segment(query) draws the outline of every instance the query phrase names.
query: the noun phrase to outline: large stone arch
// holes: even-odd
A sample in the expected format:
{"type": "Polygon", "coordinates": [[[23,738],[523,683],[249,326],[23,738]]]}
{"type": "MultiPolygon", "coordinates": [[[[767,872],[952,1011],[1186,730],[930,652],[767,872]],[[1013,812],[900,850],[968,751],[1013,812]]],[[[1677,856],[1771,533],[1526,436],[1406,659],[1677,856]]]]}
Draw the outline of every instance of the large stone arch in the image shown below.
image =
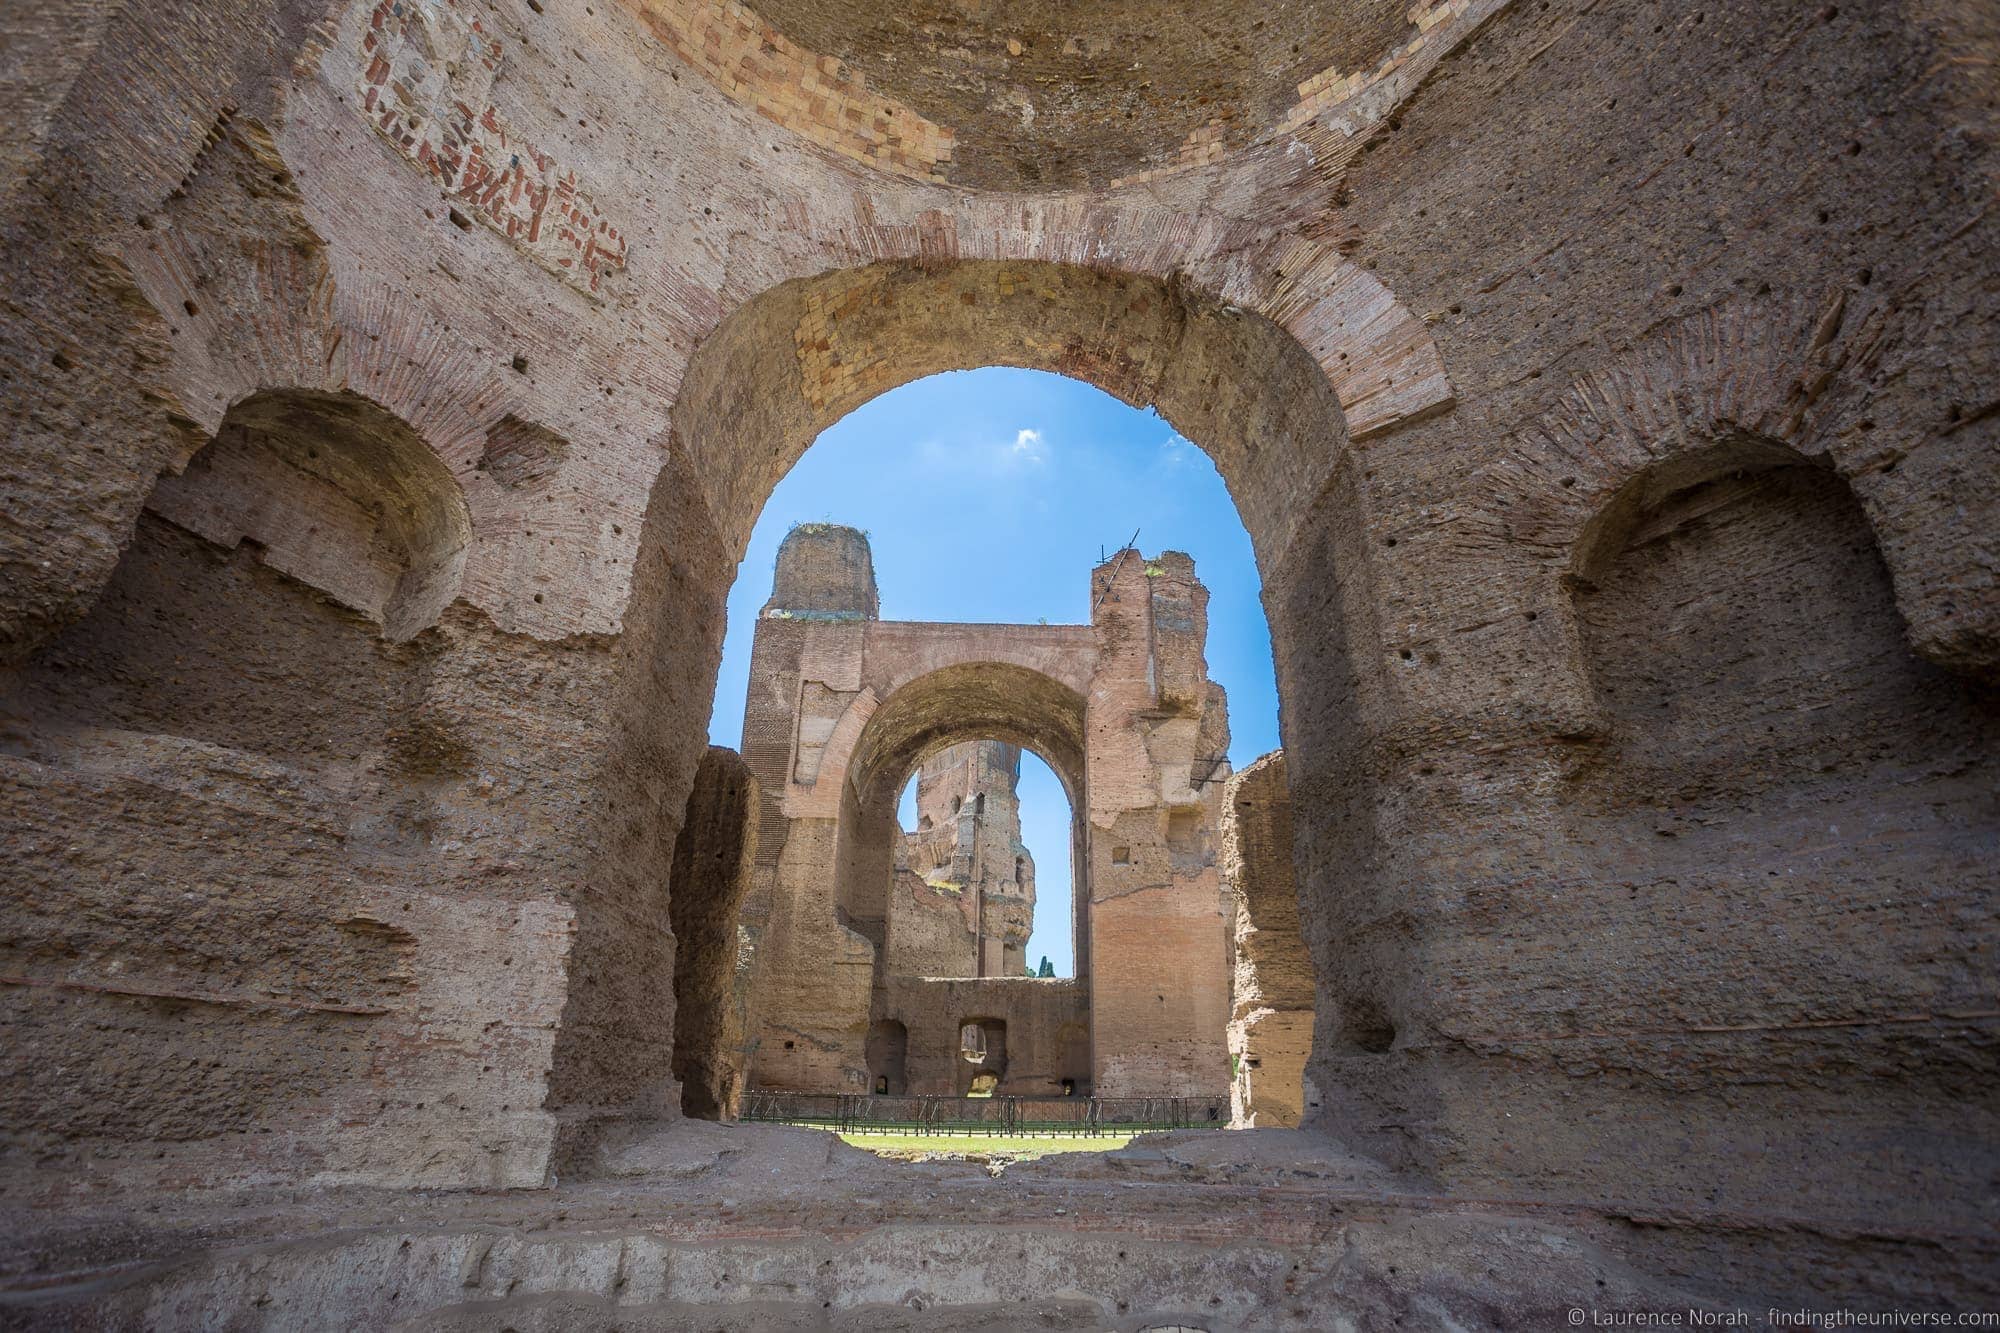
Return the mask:
{"type": "MultiPolygon", "coordinates": [[[[707,715],[729,574],[772,487],[822,429],[874,395],[926,373],[995,364],[1050,370],[1088,381],[1131,403],[1150,405],[1215,459],[1249,532],[1266,581],[1282,698],[1321,708],[1319,661],[1329,653],[1343,662],[1326,696],[1348,705],[1365,672],[1345,664],[1348,642],[1370,643],[1373,630],[1351,616],[1367,599],[1367,559],[1356,537],[1364,522],[1361,483],[1351,460],[1347,412],[1325,365],[1286,327],[1184,279],[1074,264],[996,259],[883,262],[780,283],[737,308],[694,350],[672,410],[668,460],[653,486],[624,622],[619,716],[602,780],[610,823],[599,865],[583,892],[575,966],[598,982],[573,989],[549,1102],[573,1126],[645,1114],[665,1100],[666,1077],[657,1054],[633,1059],[618,1011],[625,1002],[594,961],[625,949],[615,938],[596,946],[591,923],[600,904],[608,928],[660,873],[657,851],[700,753],[691,740],[663,735],[658,719],[707,715]],[[597,1073],[619,1051],[621,1092],[597,1073]],[[1292,552],[1302,527],[1316,532],[1306,557],[1292,552]]],[[[1328,761],[1309,740],[1288,749],[1303,780],[1328,761]]]]}
{"type": "Polygon", "coordinates": [[[848,786],[861,803],[893,802],[903,781],[924,759],[952,744],[975,736],[1003,740],[1037,752],[1047,759],[1073,800],[1083,795],[1085,682],[1066,680],[1035,668],[982,656],[932,670],[905,683],[876,703],[847,763],[848,786]]]}
{"type": "Polygon", "coordinates": [[[1347,412],[1321,364],[1286,328],[1182,277],[1033,260],[971,259],[945,263],[891,261],[785,282],[740,307],[695,351],[672,414],[672,431],[723,535],[740,551],[769,490],[821,431],[882,391],[942,371],[998,364],[1044,370],[1084,380],[1133,405],[1155,407],[1174,427],[1213,456],[1264,562],[1283,554],[1291,532],[1287,518],[1296,495],[1318,491],[1348,449],[1347,412]]]}

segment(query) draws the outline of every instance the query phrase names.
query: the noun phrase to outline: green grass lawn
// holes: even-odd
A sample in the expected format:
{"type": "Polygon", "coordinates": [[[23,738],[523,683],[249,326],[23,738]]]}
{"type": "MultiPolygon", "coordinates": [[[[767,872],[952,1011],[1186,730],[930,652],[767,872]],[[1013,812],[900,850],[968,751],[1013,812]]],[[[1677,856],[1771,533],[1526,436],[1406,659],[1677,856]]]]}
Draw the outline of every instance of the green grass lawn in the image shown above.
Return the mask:
{"type": "Polygon", "coordinates": [[[1093,1136],[1073,1134],[1011,1135],[914,1134],[859,1132],[845,1132],[839,1136],[849,1144],[880,1153],[947,1153],[953,1155],[1005,1155],[1010,1157],[1029,1158],[1064,1152],[1105,1152],[1120,1149],[1129,1143],[1132,1135],[1106,1134],[1093,1136]]]}

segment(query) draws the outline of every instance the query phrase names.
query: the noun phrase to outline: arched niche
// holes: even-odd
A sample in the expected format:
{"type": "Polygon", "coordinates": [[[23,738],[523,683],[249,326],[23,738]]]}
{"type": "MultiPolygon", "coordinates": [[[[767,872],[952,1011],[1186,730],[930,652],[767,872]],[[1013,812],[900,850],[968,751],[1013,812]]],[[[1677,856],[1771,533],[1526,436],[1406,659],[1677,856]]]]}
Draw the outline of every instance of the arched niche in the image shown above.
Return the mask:
{"type": "MultiPolygon", "coordinates": [[[[60,855],[18,857],[2,969],[67,997],[23,1016],[22,1043],[67,1070],[20,1118],[27,1134],[112,1155],[138,1141],[171,1153],[243,1155],[243,1147],[296,1133],[335,1143],[362,1119],[361,1102],[393,1122],[373,1062],[411,1028],[397,1029],[431,962],[422,938],[438,919],[381,905],[385,885],[437,883],[430,788],[440,769],[463,759],[463,744],[423,716],[433,646],[399,642],[430,622],[451,596],[470,530],[455,481],[406,423],[354,396],[270,390],[238,403],[185,470],[162,480],[138,515],[112,574],[87,612],[31,655],[11,683],[0,740],[16,790],[17,842],[36,846],[35,825],[116,853],[117,874],[60,855]]],[[[440,1064],[411,1058],[394,1095],[426,1098],[440,1064]]],[[[451,1022],[434,992],[423,999],[427,1031],[451,1022]]],[[[452,903],[459,920],[480,920],[478,904],[452,903]]]]}
{"type": "MultiPolygon", "coordinates": [[[[1616,1044],[1615,1064],[1674,1084],[1676,1115],[1692,1137],[1726,1129],[1746,1165],[1713,1195],[1721,1205],[1820,1212],[1867,1205],[1906,1220],[1993,1166],[1991,1101],[1963,1077],[1957,1016],[1987,1007],[1994,947],[1991,792],[2000,781],[2000,709],[1991,693],[1916,654],[1873,531],[1845,477],[1774,442],[1747,434],[1674,456],[1630,476],[1583,529],[1569,580],[1582,672],[1603,723],[1572,768],[1562,804],[1564,856],[1582,868],[1544,908],[1535,928],[1571,944],[1546,970],[1545,993],[1565,995],[1564,1025],[1616,1044]],[[1829,1158],[1848,1164],[1836,1183],[1814,1167],[1829,1158]],[[1837,1043],[1838,1079],[1816,1075],[1837,1043]],[[1699,1042],[1700,1062],[1688,1063],[1681,1034],[1699,1042]]],[[[1683,1144],[1656,1136],[1657,1110],[1622,1079],[1594,1083],[1593,1145],[1617,1153],[1636,1190],[1672,1190],[1688,1162],[1683,1144]]],[[[1582,1150],[1557,1131],[1557,1154],[1582,1150]]]]}
{"type": "Polygon", "coordinates": [[[908,1031],[906,1025],[896,1019],[877,1019],[870,1025],[865,1053],[872,1089],[877,1095],[903,1095],[907,1090],[908,1031]]]}
{"type": "Polygon", "coordinates": [[[457,593],[472,532],[463,495],[448,468],[408,425],[370,400],[350,393],[267,390],[241,401],[229,411],[214,438],[180,474],[163,477],[146,508],[222,548],[253,542],[263,561],[376,622],[391,641],[406,640],[433,623],[457,593]]]}
{"type": "Polygon", "coordinates": [[[1004,1017],[976,1016],[962,1018],[957,1027],[959,1048],[957,1062],[959,1095],[998,1095],[1006,1083],[1010,1062],[1008,1050],[1008,1023],[1004,1017]]]}
{"type": "Polygon", "coordinates": [[[1844,477],[1775,442],[1746,435],[1664,460],[1633,475],[1581,530],[1568,581],[1587,679],[1622,768],[1648,770],[1651,800],[1699,801],[1727,790],[1745,795],[1892,762],[1918,765],[1978,733],[1979,693],[1913,652],[1872,527],[1844,477]]]}
{"type": "Polygon", "coordinates": [[[409,426],[371,401],[349,394],[271,389],[239,402],[182,471],[162,477],[140,514],[114,573],[91,611],[26,663],[13,706],[36,726],[160,734],[314,763],[359,761],[381,745],[391,717],[406,705],[405,682],[416,661],[399,644],[434,622],[455,594],[471,531],[465,504],[452,474],[409,426]]]}

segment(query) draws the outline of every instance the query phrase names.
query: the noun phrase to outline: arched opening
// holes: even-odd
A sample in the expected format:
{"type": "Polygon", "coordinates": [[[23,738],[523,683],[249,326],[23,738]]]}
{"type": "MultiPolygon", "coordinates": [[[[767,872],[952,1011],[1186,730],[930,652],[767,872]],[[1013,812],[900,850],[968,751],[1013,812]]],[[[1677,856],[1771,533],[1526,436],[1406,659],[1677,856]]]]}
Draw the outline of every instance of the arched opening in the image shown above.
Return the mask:
{"type": "Polygon", "coordinates": [[[1003,1017],[967,1017],[959,1023],[960,1042],[957,1090],[961,1096],[990,1097],[1008,1090],[1010,1074],[1008,1023],[1003,1017]]]}
{"type": "Polygon", "coordinates": [[[1132,411],[1076,383],[1007,371],[1008,416],[978,420],[981,373],[909,385],[920,408],[899,408],[900,391],[871,403],[846,466],[857,476],[912,475],[924,479],[916,566],[891,572],[873,552],[901,544],[896,512],[865,509],[866,533],[831,522],[873,497],[805,462],[809,510],[786,512],[783,487],[772,516],[782,523],[767,594],[757,587],[747,690],[724,677],[720,714],[737,688],[747,703],[741,742],[791,789],[772,804],[785,829],[744,920],[768,971],[750,1002],[759,1015],[747,1078],[760,1091],[872,1089],[880,1072],[853,1059],[875,1021],[895,1021],[905,1030],[911,1093],[961,1094],[951,1014],[972,1004],[1008,1023],[1013,1091],[1051,1096],[1100,1092],[1099,1068],[1113,1071],[1109,1095],[1228,1096],[1228,929],[1217,870],[1218,824],[1233,732],[1204,658],[1262,665],[1243,687],[1250,736],[1275,741],[1274,690],[1251,553],[1240,533],[1216,560],[1230,597],[1224,609],[1183,555],[1145,556],[1107,542],[1075,543],[1075,524],[1040,533],[1033,510],[1096,485],[1141,508],[1138,526],[1179,524],[1199,548],[1236,524],[1233,504],[1199,452],[1156,417],[1132,411]],[[1106,897],[1128,1006],[1102,1051],[1093,1046],[1092,913],[1086,765],[1104,765],[1116,792],[1101,815],[1123,857],[1098,849],[1104,873],[1132,881],[1106,897]],[[1012,773],[1024,754],[1041,756],[1068,809],[1048,848],[1021,846],[1012,773]],[[1011,576],[1061,533],[1083,549],[1009,625],[989,607],[1013,591],[1011,576]],[[1095,663],[1137,644],[1130,685],[1107,690],[1098,758],[1087,760],[1085,701],[1095,663]],[[1038,911],[1039,864],[1070,862],[1074,907],[1057,918],[1038,911]],[[906,582],[935,577],[939,621],[890,621],[906,582]],[[979,541],[940,560],[937,512],[963,522],[979,541]],[[1120,428],[1137,437],[1127,460],[1081,448],[1120,428]],[[812,921],[831,866],[835,948],[812,921]],[[964,438],[936,439],[964,400],[974,404],[964,438]],[[906,452],[896,454],[898,410],[921,424],[906,452]],[[1047,407],[1066,397],[1091,415],[1077,425],[1047,407]],[[1035,930],[1064,933],[1063,949],[1026,948],[1035,930]],[[1113,723],[1114,700],[1130,700],[1144,715],[1113,723]],[[974,474],[962,493],[949,484],[954,471],[974,474]],[[1142,614],[1127,632],[1112,616],[1142,614]],[[1187,497],[1207,486],[1206,510],[1187,497]]]}
{"type": "MultiPolygon", "coordinates": [[[[1084,700],[1072,686],[1027,667],[1001,662],[973,662],[940,669],[905,684],[875,707],[847,756],[835,867],[835,903],[843,921],[881,949],[890,975],[982,977],[1018,976],[1027,938],[1019,930],[1022,904],[1009,905],[1002,885],[1010,882],[1019,830],[1015,789],[1023,750],[1043,755],[1072,810],[1084,796],[1084,700]],[[940,936],[950,912],[904,910],[907,954],[890,934],[890,895],[895,885],[916,894],[912,880],[958,902],[971,932],[947,947],[940,936]],[[912,787],[916,809],[959,806],[960,817],[936,819],[930,832],[913,840],[899,828],[898,806],[912,787]],[[1008,808],[995,827],[981,802],[989,790],[1007,795],[1008,808]],[[913,943],[918,932],[944,949],[940,953],[913,943]],[[898,872],[898,853],[908,869],[898,872]],[[925,919],[939,929],[922,930],[925,919]]],[[[1073,823],[1065,841],[1074,844],[1080,835],[1073,823]]]]}
{"type": "Polygon", "coordinates": [[[867,1055],[867,1062],[873,1092],[878,1095],[900,1096],[908,1091],[907,1063],[908,1055],[908,1033],[904,1023],[891,1019],[878,1019],[870,1025],[867,1055]]]}
{"type": "Polygon", "coordinates": [[[1062,780],[1036,753],[994,739],[957,742],[925,758],[904,782],[900,795],[882,961],[884,977],[960,978],[1074,975],[1073,851],[1081,840],[1062,780]],[[973,819],[939,825],[916,813],[959,798],[967,785],[975,791],[973,819]]]}
{"type": "MultiPolygon", "coordinates": [[[[714,565],[686,540],[699,507],[715,517],[718,548],[740,552],[768,491],[819,433],[886,390],[934,371],[984,364],[1058,370],[1157,408],[1174,424],[1158,438],[1204,469],[1192,440],[1208,449],[1251,536],[1253,567],[1290,562],[1297,492],[1319,493],[1346,457],[1340,406],[1323,371],[1290,336],[1268,322],[1154,280],[1057,266],[965,262],[924,269],[892,264],[778,287],[730,318],[698,351],[674,410],[675,457],[655,488],[627,634],[640,661],[707,614],[690,601],[704,585],[691,577],[671,586],[648,573],[660,561],[690,574],[714,565]]],[[[747,759],[770,765],[793,790],[765,790],[761,827],[783,820],[783,837],[764,841],[743,921],[765,960],[785,954],[787,936],[818,941],[802,972],[780,968],[750,1001],[762,1034],[750,1040],[753,1070],[770,1057],[795,1062],[788,1086],[865,1089],[864,1047],[892,851],[840,832],[863,795],[842,774],[886,695],[829,656],[810,670],[800,664],[855,623],[874,625],[873,587],[826,604],[763,610],[751,623],[789,641],[780,654],[801,684],[791,696],[749,694],[741,742],[747,759]],[[837,932],[806,928],[798,915],[807,883],[831,866],[838,891],[837,932]],[[842,1015],[830,1029],[779,1034],[767,1021],[772,1010],[842,1015]]],[[[1186,948],[1221,979],[1217,987],[1133,986],[1130,1031],[1144,1035],[1170,1014],[1165,1042],[1133,1036],[1133,1060],[1108,1060],[1101,1022],[1089,1026],[1093,1088],[1144,1088],[1155,1069],[1179,1069],[1158,1091],[1174,1095],[1207,1086],[1227,1098],[1228,944],[1216,867],[1213,811],[1190,824],[1184,809],[1218,805],[1229,740],[1195,657],[1160,661],[1151,684],[1174,753],[1145,810],[1122,815],[1112,802],[1087,840],[1092,878],[1118,876],[1136,888],[1209,878],[1182,918],[1150,920],[1131,897],[1116,935],[1118,949],[1186,948]],[[1197,1054],[1190,1034],[1213,1030],[1212,1047],[1197,1054]]],[[[1093,574],[1079,622],[1108,594],[1115,611],[1205,629],[1209,600],[1188,565],[1118,554],[1130,528],[1091,540],[1107,563],[1093,574]]],[[[633,677],[632,716],[684,715],[687,705],[647,691],[687,677],[633,677]]],[[[1060,744],[959,717],[958,736],[987,735],[1040,750],[1061,770],[1060,744]]],[[[587,1094],[592,1059],[559,1072],[555,1106],[587,1094]]],[[[1323,600],[1292,627],[1306,641],[1326,641],[1322,618],[1342,611],[1323,600]]],[[[1026,422],[1004,442],[1010,458],[1033,454],[1033,428],[1026,422]]],[[[934,528],[930,564],[963,572],[986,566],[941,558],[934,528]]],[[[870,789],[888,831],[896,792],[870,789]]],[[[833,523],[849,516],[824,506],[799,518],[833,523]]],[[[1294,761],[1311,769],[1318,747],[1310,736],[1294,761]]],[[[1095,478],[1089,494],[1116,496],[1111,479],[1095,478]]],[[[625,872],[616,865],[598,880],[610,890],[625,872]]],[[[613,1032],[608,1015],[575,1028],[613,1032]]],[[[1133,763],[1156,763],[1145,746],[1130,751],[1133,763]]],[[[1071,630],[1058,622],[1041,627],[1053,641],[1071,630]]],[[[1288,654],[1281,629],[1277,658],[1282,681],[1288,654]]],[[[1315,555],[1321,586],[1330,563],[1315,555]]]]}
{"type": "MultiPolygon", "coordinates": [[[[905,1088],[925,1095],[965,1095],[954,1016],[975,1003],[1016,1032],[1011,1089],[1053,1092],[1065,1077],[1088,1087],[1091,1073],[1055,1035],[1066,1026],[1088,1023],[1088,984],[1082,977],[1044,984],[1024,975],[1030,902],[1012,891],[1019,832],[1012,827],[1013,784],[1023,748],[1045,754],[1070,800],[1082,807],[1085,703],[1073,683],[1014,662],[966,661],[895,683],[909,668],[909,654],[863,657],[861,688],[826,730],[810,798],[793,783],[792,817],[782,827],[787,845],[814,849],[807,857],[762,857],[772,884],[770,909],[747,912],[744,928],[762,942],[763,969],[751,983],[757,1024],[747,1076],[755,1089],[812,1092],[861,1089],[877,1072],[854,1068],[858,1033],[885,1019],[906,1032],[905,1088]],[[960,801],[960,816],[935,818],[931,831],[912,837],[899,826],[898,803],[913,779],[932,810],[960,801]],[[826,949],[829,930],[846,942],[840,951],[826,949]],[[981,793],[989,797],[984,817],[973,813],[981,793]]],[[[893,642],[900,636],[926,644],[917,661],[976,645],[956,626],[872,622],[893,642]]],[[[1073,629],[1048,637],[1063,647],[1042,665],[1062,673],[1079,637],[1073,629]]],[[[781,616],[764,622],[764,657],[797,626],[781,616]]],[[[1070,820],[1062,835],[1078,868],[1082,832],[1070,820]]],[[[1077,914],[1073,938],[1087,950],[1088,917],[1077,914]]],[[[811,634],[873,634],[860,622],[811,634]]],[[[816,731],[809,714],[789,724],[801,737],[816,731]]],[[[811,694],[783,685],[772,697],[810,700],[811,694]]],[[[787,544],[790,553],[821,538],[809,532],[787,544]]]]}

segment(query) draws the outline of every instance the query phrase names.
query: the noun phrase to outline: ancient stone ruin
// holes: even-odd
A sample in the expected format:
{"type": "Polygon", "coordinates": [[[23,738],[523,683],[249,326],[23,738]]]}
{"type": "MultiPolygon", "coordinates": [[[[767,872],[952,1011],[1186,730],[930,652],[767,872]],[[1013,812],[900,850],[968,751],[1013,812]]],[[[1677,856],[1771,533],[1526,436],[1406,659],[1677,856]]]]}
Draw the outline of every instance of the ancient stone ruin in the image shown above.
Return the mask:
{"type": "MultiPolygon", "coordinates": [[[[2000,1170],[2000,701],[2000,220],[1994,7],[1969,0],[1300,0],[1286,5],[758,0],[56,0],[7,6],[0,39],[0,772],[6,1320],[38,1327],[1551,1328],[1647,1311],[1771,1322],[1770,1312],[2000,1310],[1993,1182],[2000,1170]],[[773,588],[741,756],[706,744],[729,587],[771,489],[822,431],[884,391],[933,373],[998,364],[1064,373],[1157,412],[1215,461],[1256,551],[1280,694],[1283,757],[1222,775],[1192,569],[1135,553],[1094,570],[1091,624],[977,629],[880,620],[864,547],[835,529],[801,537],[773,588]],[[1240,1124],[1010,1168],[880,1162],[816,1131],[729,1121],[755,1087],[960,1079],[968,1019],[993,1077],[1233,1095],[1240,1124]],[[893,821],[898,784],[964,742],[1033,748],[1071,781],[1081,961],[1059,985],[1007,975],[1028,870],[893,821]],[[970,951],[970,976],[897,965],[900,946],[970,951]]],[[[960,798],[1003,788],[1004,752],[975,751],[960,798]]]]}
{"type": "Polygon", "coordinates": [[[1215,845],[1229,746],[1226,701],[1204,666],[1207,594],[1186,555],[1121,550],[1091,573],[1091,624],[993,625],[881,621],[868,540],[853,528],[814,524],[794,530],[780,549],[772,594],[757,623],[743,733],[746,761],[762,792],[756,865],[741,921],[749,946],[742,989],[750,998],[747,1086],[807,1092],[965,1093],[982,1074],[981,1091],[1181,1096],[1227,1092],[1228,935],[1215,845]],[[1046,757],[1081,814],[1072,840],[1077,976],[1056,982],[1021,976],[1034,899],[1032,869],[1019,839],[1014,787],[1021,746],[1046,757]],[[895,805],[913,769],[918,772],[918,829],[898,829],[895,805]],[[988,1033],[984,1061],[962,1061],[961,1029],[971,1023],[988,1033]]]}
{"type": "Polygon", "coordinates": [[[1234,961],[1227,1040],[1231,1062],[1233,1122],[1240,1127],[1291,1127],[1300,1124],[1310,1106],[1303,1070],[1311,1050],[1315,975],[1301,931],[1298,898],[1291,859],[1292,815],[1283,751],[1264,757],[1230,779],[1224,795],[1221,854],[1234,961]]]}

